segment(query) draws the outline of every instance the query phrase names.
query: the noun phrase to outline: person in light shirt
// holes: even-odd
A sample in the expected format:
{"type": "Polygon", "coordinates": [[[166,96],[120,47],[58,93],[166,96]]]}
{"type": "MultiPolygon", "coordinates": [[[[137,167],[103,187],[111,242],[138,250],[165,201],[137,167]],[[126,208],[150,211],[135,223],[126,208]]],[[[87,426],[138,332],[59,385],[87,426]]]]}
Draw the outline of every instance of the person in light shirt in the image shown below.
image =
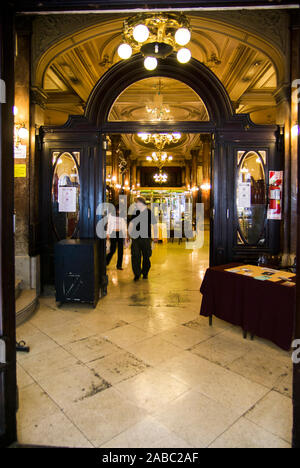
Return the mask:
{"type": "Polygon", "coordinates": [[[116,208],[116,216],[109,214],[108,219],[107,234],[107,238],[110,242],[110,251],[106,257],[107,267],[110,263],[117,249],[118,249],[117,269],[122,270],[124,246],[125,241],[128,237],[127,230],[127,226],[126,222],[124,218],[120,217],[120,212],[118,205],[116,208]]]}

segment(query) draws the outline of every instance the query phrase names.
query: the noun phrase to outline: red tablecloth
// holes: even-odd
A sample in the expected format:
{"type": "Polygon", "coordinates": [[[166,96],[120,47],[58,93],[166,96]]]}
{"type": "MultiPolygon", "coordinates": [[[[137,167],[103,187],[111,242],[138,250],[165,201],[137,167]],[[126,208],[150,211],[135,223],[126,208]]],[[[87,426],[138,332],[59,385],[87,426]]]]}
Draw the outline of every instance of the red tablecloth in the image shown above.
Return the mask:
{"type": "Polygon", "coordinates": [[[253,335],[270,340],[284,350],[290,350],[293,337],[295,319],[296,287],[291,287],[269,281],[263,281],[224,270],[239,266],[241,264],[233,264],[223,266],[214,267],[207,270],[200,290],[203,296],[200,314],[207,317],[214,316],[233,324],[242,327],[244,331],[249,332],[253,335]]]}

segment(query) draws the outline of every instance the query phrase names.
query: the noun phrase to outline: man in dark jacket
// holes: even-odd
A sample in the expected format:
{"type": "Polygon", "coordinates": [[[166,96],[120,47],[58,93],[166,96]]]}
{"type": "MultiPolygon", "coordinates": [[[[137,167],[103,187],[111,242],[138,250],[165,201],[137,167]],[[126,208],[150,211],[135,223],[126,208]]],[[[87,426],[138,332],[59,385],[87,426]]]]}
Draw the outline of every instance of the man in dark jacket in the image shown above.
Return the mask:
{"type": "Polygon", "coordinates": [[[150,259],[152,255],[152,226],[153,228],[153,237],[155,242],[157,242],[157,224],[154,216],[151,210],[147,208],[146,200],[142,197],[138,197],[136,200],[136,214],[133,216],[129,225],[129,234],[132,240],[131,252],[132,254],[132,267],[134,274],[134,280],[138,281],[142,275],[144,280],[148,279],[148,274],[151,267],[151,263],[150,259]]]}

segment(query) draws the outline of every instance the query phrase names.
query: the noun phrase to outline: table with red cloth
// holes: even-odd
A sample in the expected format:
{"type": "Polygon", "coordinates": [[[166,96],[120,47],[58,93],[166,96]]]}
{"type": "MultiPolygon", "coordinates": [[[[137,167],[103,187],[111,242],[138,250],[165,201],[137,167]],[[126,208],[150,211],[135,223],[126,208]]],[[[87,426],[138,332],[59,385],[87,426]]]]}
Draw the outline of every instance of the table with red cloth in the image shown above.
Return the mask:
{"type": "Polygon", "coordinates": [[[290,350],[293,338],[295,318],[296,287],[268,281],[261,281],[251,277],[227,271],[228,269],[242,267],[241,263],[209,268],[206,273],[200,290],[203,296],[200,315],[210,318],[210,324],[213,315],[234,325],[242,327],[246,336],[247,332],[254,336],[264,338],[271,341],[284,350],[290,350]]]}

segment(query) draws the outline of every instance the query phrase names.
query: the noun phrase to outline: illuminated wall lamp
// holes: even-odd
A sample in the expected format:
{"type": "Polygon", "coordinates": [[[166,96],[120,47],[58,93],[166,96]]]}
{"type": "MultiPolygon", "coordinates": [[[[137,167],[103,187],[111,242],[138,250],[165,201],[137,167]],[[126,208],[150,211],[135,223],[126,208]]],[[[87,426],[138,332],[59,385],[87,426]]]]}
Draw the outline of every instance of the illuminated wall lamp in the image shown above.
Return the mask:
{"type": "Polygon", "coordinates": [[[22,142],[21,140],[26,140],[28,137],[29,133],[26,127],[25,128],[25,124],[15,124],[15,146],[19,146],[22,142]]]}
{"type": "Polygon", "coordinates": [[[296,124],[292,127],[291,131],[292,137],[298,137],[299,133],[299,126],[300,125],[296,124]]]}
{"type": "Polygon", "coordinates": [[[211,185],[209,183],[205,183],[203,184],[202,184],[200,188],[201,188],[202,191],[209,191],[211,189],[211,185]]]}

